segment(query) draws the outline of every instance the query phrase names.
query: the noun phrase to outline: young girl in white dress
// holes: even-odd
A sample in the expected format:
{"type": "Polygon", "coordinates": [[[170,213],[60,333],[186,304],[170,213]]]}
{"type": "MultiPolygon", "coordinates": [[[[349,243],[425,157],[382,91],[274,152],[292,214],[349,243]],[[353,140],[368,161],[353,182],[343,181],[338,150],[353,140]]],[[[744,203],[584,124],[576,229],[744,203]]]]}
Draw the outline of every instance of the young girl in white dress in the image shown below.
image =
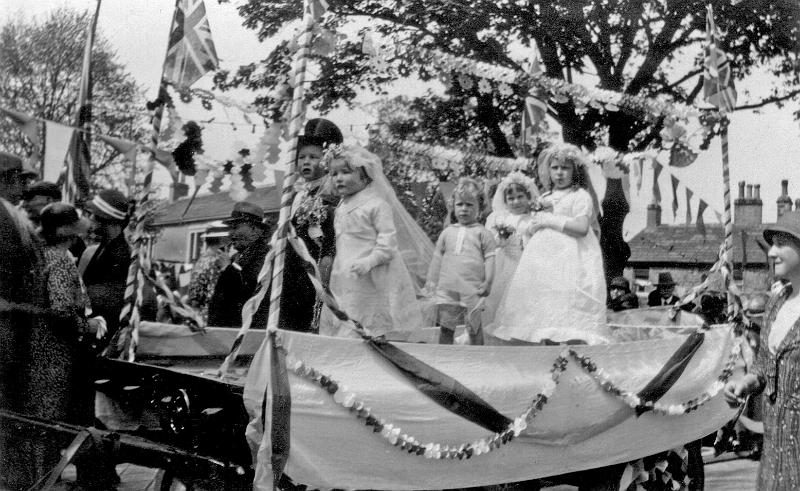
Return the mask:
{"type": "Polygon", "coordinates": [[[596,218],[595,200],[587,189],[592,189],[585,169],[586,161],[581,151],[573,145],[559,144],[544,150],[540,156],[538,163],[542,183],[548,189],[536,203],[534,217],[527,231],[531,235],[501,306],[494,336],[507,340],[516,339],[532,342],[561,343],[578,341],[592,344],[607,343],[610,337],[606,324],[606,289],[600,245],[592,226],[596,218]]]}
{"type": "Polygon", "coordinates": [[[443,230],[436,242],[436,248],[428,273],[427,290],[435,293],[435,299],[438,309],[436,322],[439,327],[439,344],[452,344],[456,326],[460,324],[466,324],[470,344],[484,344],[479,301],[491,291],[494,272],[495,241],[491,234],[478,220],[485,207],[483,189],[472,179],[462,177],[450,198],[450,218],[453,223],[443,230]]]}
{"type": "MultiPolygon", "coordinates": [[[[422,326],[422,318],[412,279],[398,248],[393,208],[385,199],[395,197],[382,171],[380,158],[358,146],[334,146],[326,156],[334,191],[343,198],[334,213],[334,226],[336,238],[336,253],[330,274],[330,288],[342,309],[352,318],[361,323],[372,336],[383,335],[390,331],[418,329],[422,326]]],[[[356,337],[351,323],[340,320],[325,306],[320,318],[320,334],[331,336],[356,337]]]]}
{"type": "Polygon", "coordinates": [[[499,184],[492,200],[492,213],[487,217],[485,225],[488,230],[493,233],[498,246],[495,258],[495,273],[491,292],[487,298],[483,318],[485,328],[487,333],[495,320],[500,303],[515,272],[525,246],[529,237],[525,232],[532,220],[531,205],[539,194],[534,180],[515,170],[503,178],[499,184]]]}

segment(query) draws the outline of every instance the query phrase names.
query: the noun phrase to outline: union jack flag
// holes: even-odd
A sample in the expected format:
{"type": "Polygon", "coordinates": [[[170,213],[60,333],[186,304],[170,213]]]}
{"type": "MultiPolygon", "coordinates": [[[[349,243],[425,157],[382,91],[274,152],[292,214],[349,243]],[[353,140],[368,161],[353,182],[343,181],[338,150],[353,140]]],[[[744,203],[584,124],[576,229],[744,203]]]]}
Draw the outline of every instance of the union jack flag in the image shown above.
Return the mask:
{"type": "Polygon", "coordinates": [[[164,66],[164,81],[178,88],[187,88],[208,72],[217,68],[218,60],[211,34],[209,23],[206,16],[206,11],[202,0],[179,0],[174,14],[164,66]]]}
{"type": "MultiPolygon", "coordinates": [[[[545,118],[548,106],[544,99],[540,97],[539,90],[535,88],[531,88],[525,99],[525,103],[522,116],[521,125],[520,137],[523,144],[531,138],[533,133],[539,129],[541,123],[545,118]]],[[[535,76],[543,73],[537,45],[533,45],[534,50],[529,69],[529,74],[535,76]]]]}
{"type": "Polygon", "coordinates": [[[712,5],[707,6],[706,26],[707,46],[704,67],[704,78],[703,83],[704,99],[718,108],[722,113],[731,112],[735,109],[737,95],[729,61],[726,53],[718,48],[717,44],[719,37],[719,32],[714,21],[712,5]]]}

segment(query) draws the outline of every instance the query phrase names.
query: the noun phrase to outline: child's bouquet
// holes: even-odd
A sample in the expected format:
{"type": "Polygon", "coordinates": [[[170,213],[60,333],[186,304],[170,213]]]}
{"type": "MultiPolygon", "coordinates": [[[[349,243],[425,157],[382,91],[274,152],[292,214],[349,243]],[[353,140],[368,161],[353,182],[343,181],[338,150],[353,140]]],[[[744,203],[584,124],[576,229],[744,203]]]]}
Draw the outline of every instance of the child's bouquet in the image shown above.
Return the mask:
{"type": "Polygon", "coordinates": [[[497,223],[493,228],[496,232],[498,237],[502,240],[506,240],[514,234],[516,230],[513,226],[507,224],[501,223],[497,223]]]}

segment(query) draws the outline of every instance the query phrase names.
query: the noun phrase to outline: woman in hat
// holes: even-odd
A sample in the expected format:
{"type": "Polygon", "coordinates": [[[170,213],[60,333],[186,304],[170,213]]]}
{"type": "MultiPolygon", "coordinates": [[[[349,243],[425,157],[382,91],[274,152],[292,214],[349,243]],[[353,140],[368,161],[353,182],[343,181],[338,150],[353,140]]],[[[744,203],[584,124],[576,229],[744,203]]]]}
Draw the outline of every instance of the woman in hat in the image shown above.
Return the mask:
{"type": "MultiPolygon", "coordinates": [[[[31,372],[33,390],[40,391],[35,404],[30,410],[32,415],[44,419],[60,421],[82,426],[92,426],[94,417],[94,390],[91,370],[94,353],[86,348],[105,332],[105,320],[101,317],[90,318],[88,314],[91,310],[90,302],[69,249],[73,242],[86,233],[90,225],[88,219],[80,217],[72,205],[58,202],[48,205],[41,210],[39,233],[45,244],[44,253],[44,276],[51,309],[57,314],[57,319],[38,329],[34,329],[31,334],[36,366],[31,372]]],[[[47,468],[51,468],[60,459],[59,450],[67,442],[59,441],[49,445],[45,444],[38,445],[39,458],[51,463],[47,468]]],[[[86,480],[85,467],[80,464],[78,474],[81,481],[86,480]]]]}
{"type": "MultiPolygon", "coordinates": [[[[298,149],[296,159],[297,170],[301,178],[297,186],[297,193],[293,202],[291,220],[298,237],[302,239],[310,255],[318,264],[323,282],[327,285],[335,251],[335,237],[333,221],[334,212],[339,199],[333,192],[329,183],[328,174],[321,161],[326,148],[343,142],[342,133],[333,122],[318,117],[307,122],[303,135],[298,136],[298,149]]],[[[283,291],[281,298],[281,311],[280,328],[305,332],[315,330],[314,318],[321,305],[317,304],[316,291],[303,265],[304,261],[290,246],[286,251],[283,291]]]]}
{"type": "Polygon", "coordinates": [[[760,490],[800,490],[800,286],[800,266],[800,210],[783,214],[776,224],[767,227],[763,233],[765,240],[771,245],[768,255],[774,262],[775,276],[789,282],[774,291],[764,311],[764,322],[760,334],[760,345],[753,369],[741,379],[729,382],[723,392],[730,405],[738,405],[744,403],[750,395],[764,394],[763,415],[764,430],[762,455],[756,488],[760,490]]]}

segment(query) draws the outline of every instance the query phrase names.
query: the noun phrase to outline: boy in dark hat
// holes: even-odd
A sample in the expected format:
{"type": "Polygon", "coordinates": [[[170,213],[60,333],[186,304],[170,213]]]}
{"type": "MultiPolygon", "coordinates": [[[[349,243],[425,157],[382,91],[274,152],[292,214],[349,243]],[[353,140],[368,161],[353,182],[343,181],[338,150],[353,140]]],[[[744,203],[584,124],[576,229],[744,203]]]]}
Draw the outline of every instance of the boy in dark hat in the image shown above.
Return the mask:
{"type": "Polygon", "coordinates": [[[675,285],[676,285],[669,272],[664,272],[658,274],[658,281],[655,285],[656,289],[651,292],[648,296],[648,306],[652,307],[657,306],[661,306],[672,305],[678,302],[679,298],[673,294],[675,285]]]}
{"type": "MultiPolygon", "coordinates": [[[[304,134],[298,137],[297,170],[301,178],[297,193],[293,202],[291,220],[298,237],[303,240],[310,255],[318,264],[323,282],[327,284],[329,274],[335,252],[335,236],[333,224],[334,210],[339,200],[329,189],[327,172],[320,162],[327,146],[343,143],[342,133],[335,124],[325,119],[317,118],[308,121],[304,130],[304,134]]],[[[300,331],[312,331],[313,327],[316,299],[316,292],[304,268],[304,262],[291,246],[286,251],[283,290],[281,298],[281,315],[278,326],[284,329],[300,331]]]]}
{"type": "Polygon", "coordinates": [[[85,206],[92,224],[92,232],[100,241],[98,246],[86,249],[79,262],[79,267],[90,298],[94,313],[103,317],[107,323],[109,339],[119,329],[119,316],[124,304],[124,297],[127,278],[131,257],[131,251],[123,232],[127,225],[129,217],[128,213],[129,205],[128,199],[119,191],[111,189],[103,189],[85,206]]]}
{"type": "Polygon", "coordinates": [[[639,305],[637,296],[631,292],[627,279],[621,276],[617,276],[611,280],[608,288],[609,296],[607,304],[608,308],[616,312],[619,311],[638,308],[639,305]]]}
{"type": "Polygon", "coordinates": [[[241,311],[244,304],[254,293],[258,285],[258,276],[269,248],[269,239],[270,227],[266,224],[264,211],[257,205],[247,202],[237,202],[232,210],[231,217],[224,222],[230,229],[230,240],[237,252],[232,261],[220,274],[209,303],[208,312],[208,326],[239,327],[242,322],[241,311]]]}

